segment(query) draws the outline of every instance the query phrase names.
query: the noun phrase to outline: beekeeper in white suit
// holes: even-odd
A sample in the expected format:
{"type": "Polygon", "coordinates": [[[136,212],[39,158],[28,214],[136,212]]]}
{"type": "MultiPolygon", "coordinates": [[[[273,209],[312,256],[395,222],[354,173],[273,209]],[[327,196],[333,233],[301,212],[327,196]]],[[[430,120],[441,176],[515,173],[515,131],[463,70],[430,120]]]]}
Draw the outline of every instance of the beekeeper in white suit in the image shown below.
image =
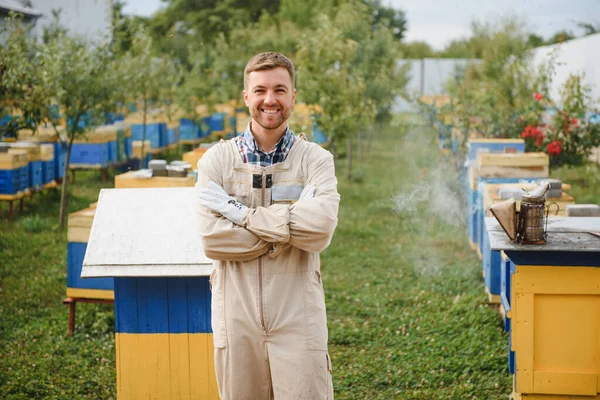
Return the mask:
{"type": "Polygon", "coordinates": [[[212,326],[214,337],[216,374],[221,400],[266,399],[288,400],[293,399],[333,399],[330,358],[327,351],[328,334],[319,255],[330,243],[337,221],[339,197],[332,155],[321,147],[293,134],[287,124],[296,98],[294,65],[282,54],[269,52],[255,55],[245,67],[243,96],[252,118],[244,134],[211,147],[199,161],[197,191],[199,202],[198,212],[205,254],[216,262],[210,278],[212,291],[212,326]]]}

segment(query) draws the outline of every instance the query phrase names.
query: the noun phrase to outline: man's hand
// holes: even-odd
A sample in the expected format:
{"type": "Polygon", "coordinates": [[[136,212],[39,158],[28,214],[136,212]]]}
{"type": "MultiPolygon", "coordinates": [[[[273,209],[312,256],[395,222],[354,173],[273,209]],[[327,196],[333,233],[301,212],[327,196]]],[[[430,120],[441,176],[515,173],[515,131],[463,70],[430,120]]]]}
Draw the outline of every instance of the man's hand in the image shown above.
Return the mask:
{"type": "Polygon", "coordinates": [[[299,197],[298,201],[303,200],[307,200],[313,198],[316,190],[316,186],[311,184],[309,184],[304,187],[299,197]]]}
{"type": "Polygon", "coordinates": [[[234,198],[226,193],[225,190],[213,181],[209,181],[207,188],[200,189],[198,193],[199,200],[202,205],[220,214],[232,222],[241,226],[245,226],[249,208],[240,203],[234,198]]]}

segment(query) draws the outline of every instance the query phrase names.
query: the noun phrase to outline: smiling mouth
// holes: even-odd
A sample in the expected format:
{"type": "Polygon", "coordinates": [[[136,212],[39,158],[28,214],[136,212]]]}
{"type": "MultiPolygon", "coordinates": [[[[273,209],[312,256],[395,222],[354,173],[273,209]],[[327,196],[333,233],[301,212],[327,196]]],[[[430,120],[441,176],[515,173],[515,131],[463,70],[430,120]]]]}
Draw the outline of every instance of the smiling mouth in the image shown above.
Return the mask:
{"type": "Polygon", "coordinates": [[[279,112],[279,109],[261,109],[261,113],[262,112],[266,114],[275,114],[279,112]]]}

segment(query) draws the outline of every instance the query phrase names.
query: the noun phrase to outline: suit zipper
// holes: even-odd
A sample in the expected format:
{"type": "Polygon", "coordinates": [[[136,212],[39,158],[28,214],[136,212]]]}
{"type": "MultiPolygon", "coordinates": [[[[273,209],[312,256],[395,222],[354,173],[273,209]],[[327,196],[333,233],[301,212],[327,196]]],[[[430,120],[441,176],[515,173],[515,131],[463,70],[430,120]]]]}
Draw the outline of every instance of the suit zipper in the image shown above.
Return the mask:
{"type": "MultiPolygon", "coordinates": [[[[258,262],[259,296],[259,308],[260,320],[262,328],[266,331],[265,321],[264,320],[263,297],[263,287],[262,264],[262,256],[259,256],[258,262]]],[[[264,166],[262,169],[261,196],[261,206],[265,206],[266,184],[266,172],[264,166]]]]}

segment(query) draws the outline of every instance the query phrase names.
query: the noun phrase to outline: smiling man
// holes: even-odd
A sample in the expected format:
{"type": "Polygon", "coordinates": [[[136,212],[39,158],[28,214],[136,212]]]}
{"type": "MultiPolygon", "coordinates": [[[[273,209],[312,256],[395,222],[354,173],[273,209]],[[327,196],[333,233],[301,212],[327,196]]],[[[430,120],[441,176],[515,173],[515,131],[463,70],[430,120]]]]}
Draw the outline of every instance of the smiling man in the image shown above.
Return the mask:
{"type": "Polygon", "coordinates": [[[295,103],[294,67],[290,60],[278,53],[267,52],[256,55],[247,64],[244,73],[244,99],[252,119],[243,135],[211,147],[198,163],[198,216],[206,255],[216,261],[210,278],[212,294],[212,324],[215,353],[215,366],[220,396],[222,400],[261,399],[333,399],[331,363],[327,350],[327,329],[324,293],[321,278],[319,253],[329,245],[336,225],[340,198],[331,154],[319,146],[293,134],[286,123],[295,103]]]}

